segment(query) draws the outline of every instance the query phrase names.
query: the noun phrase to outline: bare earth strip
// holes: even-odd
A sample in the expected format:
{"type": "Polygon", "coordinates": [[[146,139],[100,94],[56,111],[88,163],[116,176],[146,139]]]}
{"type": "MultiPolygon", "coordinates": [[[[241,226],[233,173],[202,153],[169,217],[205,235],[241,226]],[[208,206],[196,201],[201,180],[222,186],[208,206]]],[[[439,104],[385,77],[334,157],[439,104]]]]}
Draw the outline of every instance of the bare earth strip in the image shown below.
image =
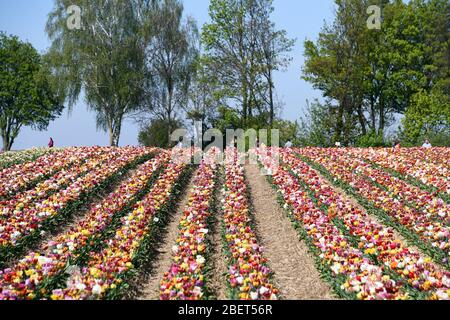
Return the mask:
{"type": "Polygon", "coordinates": [[[138,298],[140,300],[159,300],[159,291],[160,281],[162,280],[164,273],[168,271],[172,264],[173,260],[172,261],[173,255],[172,248],[176,243],[179,232],[179,225],[180,221],[189,199],[189,194],[193,187],[194,179],[196,175],[194,171],[190,182],[186,189],[175,214],[171,219],[167,227],[167,232],[165,235],[165,239],[157,250],[158,254],[155,258],[152,267],[141,288],[139,288],[140,294],[138,298]]]}
{"type": "Polygon", "coordinates": [[[292,226],[290,221],[278,203],[276,193],[270,186],[265,177],[261,175],[256,165],[246,165],[246,171],[247,179],[251,189],[255,220],[258,235],[265,250],[265,255],[268,259],[269,266],[275,273],[274,280],[281,293],[282,299],[293,300],[327,300],[336,299],[331,289],[321,277],[315,266],[313,257],[309,254],[308,249],[305,243],[299,240],[299,236],[292,226]]]}

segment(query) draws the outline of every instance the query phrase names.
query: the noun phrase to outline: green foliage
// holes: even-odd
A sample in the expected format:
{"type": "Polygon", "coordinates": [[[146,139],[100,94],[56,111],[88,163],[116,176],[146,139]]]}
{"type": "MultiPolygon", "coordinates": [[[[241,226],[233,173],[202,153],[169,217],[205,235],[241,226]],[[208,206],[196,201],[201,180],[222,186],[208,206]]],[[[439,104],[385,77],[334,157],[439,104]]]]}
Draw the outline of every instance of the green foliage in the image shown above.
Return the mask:
{"type": "Polygon", "coordinates": [[[181,127],[181,123],[177,121],[172,122],[172,127],[168,125],[167,121],[156,119],[151,121],[149,125],[143,127],[139,133],[138,140],[141,145],[148,147],[157,147],[164,148],[170,145],[169,140],[167,133],[167,128],[170,127],[174,129],[178,127],[181,127]]]}
{"type": "Polygon", "coordinates": [[[389,1],[382,1],[382,23],[381,30],[369,30],[366,26],[366,9],[369,4],[380,5],[379,1],[359,0],[336,0],[337,7],[335,21],[330,25],[325,25],[316,42],[305,41],[305,65],[303,69],[303,78],[323,93],[323,97],[329,101],[327,113],[330,120],[328,130],[332,136],[327,136],[328,140],[342,141],[345,145],[359,144],[362,136],[364,144],[377,143],[375,137],[383,135],[394,122],[397,114],[405,114],[404,126],[406,139],[415,143],[424,132],[439,133],[448,130],[441,117],[445,117],[450,87],[450,77],[448,53],[450,38],[448,33],[450,4],[447,0],[414,0],[407,3],[401,0],[389,1]]]}
{"type": "Polygon", "coordinates": [[[412,143],[419,143],[425,137],[436,137],[436,142],[440,142],[438,137],[448,137],[450,133],[450,102],[449,95],[441,92],[433,92],[429,93],[423,90],[422,90],[413,96],[411,105],[408,109],[403,120],[404,128],[403,134],[408,141],[412,143]]]}
{"type": "Polygon", "coordinates": [[[147,48],[148,53],[147,60],[150,77],[149,85],[147,90],[148,103],[143,110],[159,119],[166,121],[168,125],[166,129],[167,142],[171,133],[170,128],[174,127],[181,110],[188,109],[189,91],[196,89],[191,87],[192,79],[194,77],[196,64],[199,54],[198,44],[199,40],[198,29],[195,21],[191,18],[184,19],[182,2],[178,0],[166,0],[157,3],[151,16],[152,30],[153,35],[150,39],[147,48]]]}
{"type": "Polygon", "coordinates": [[[216,95],[220,97],[223,105],[238,111],[241,119],[240,128],[259,126],[267,126],[273,124],[277,107],[274,97],[275,92],[273,74],[277,70],[281,70],[287,66],[291,60],[288,54],[292,49],[294,44],[293,40],[288,39],[284,30],[277,30],[271,20],[273,9],[272,0],[211,0],[209,9],[210,23],[203,25],[201,40],[205,50],[205,57],[203,61],[209,70],[210,82],[215,84],[216,95]]]}
{"type": "Polygon", "coordinates": [[[223,105],[222,97],[217,89],[219,85],[217,79],[212,75],[212,71],[208,68],[205,56],[199,55],[194,64],[194,71],[192,75],[192,81],[190,85],[189,96],[189,104],[187,112],[187,119],[193,121],[199,121],[203,122],[204,128],[206,130],[213,127],[213,123],[219,116],[218,108],[223,105]]]}
{"type": "Polygon", "coordinates": [[[329,147],[333,145],[333,139],[334,133],[332,124],[334,119],[329,112],[329,106],[326,104],[321,104],[316,99],[313,104],[308,104],[305,117],[301,119],[300,127],[299,142],[301,146],[329,147]]]}
{"type": "Polygon", "coordinates": [[[4,33],[0,33],[0,133],[3,139],[3,150],[8,151],[10,150],[22,127],[29,126],[38,130],[45,130],[51,121],[61,115],[64,107],[61,100],[56,93],[52,85],[54,82],[48,69],[44,64],[40,56],[31,44],[22,42],[15,36],[8,37],[4,33]]]}
{"type": "Polygon", "coordinates": [[[299,138],[300,134],[300,126],[296,120],[295,122],[284,120],[275,120],[272,129],[278,129],[280,132],[280,146],[284,146],[289,140],[293,143],[294,146],[298,146],[302,143],[301,142],[299,138]]]}
{"type": "Polygon", "coordinates": [[[362,136],[357,140],[356,147],[362,148],[377,147],[385,147],[386,145],[384,142],[383,134],[378,134],[374,131],[373,131],[368,134],[362,136]]]}
{"type": "MultiPolygon", "coordinates": [[[[365,130],[366,122],[364,118],[364,78],[368,65],[367,56],[370,46],[370,39],[368,30],[366,25],[368,1],[354,0],[340,0],[335,2],[337,7],[334,24],[324,26],[316,43],[309,41],[305,41],[305,55],[306,59],[303,71],[303,79],[312,83],[315,88],[322,91],[325,98],[333,103],[327,103],[329,114],[334,116],[328,117],[330,121],[330,129],[334,134],[326,139],[339,141],[347,145],[354,141],[354,127],[359,126],[365,130]]],[[[322,138],[320,143],[325,143],[322,138]]]]}
{"type": "Polygon", "coordinates": [[[241,128],[241,119],[239,114],[236,110],[224,106],[220,106],[218,109],[218,116],[216,120],[214,122],[214,127],[224,133],[228,129],[237,129],[241,128]]]}
{"type": "MultiPolygon", "coordinates": [[[[446,130],[448,131],[442,131],[435,133],[431,133],[426,136],[426,137],[433,146],[437,146],[450,147],[450,130],[446,130]]],[[[423,141],[425,140],[424,138],[423,141]]]]}
{"type": "Polygon", "coordinates": [[[436,132],[430,132],[427,134],[423,134],[412,140],[409,136],[405,135],[405,132],[403,131],[400,133],[399,138],[402,142],[402,147],[418,147],[422,146],[425,141],[428,140],[432,146],[450,147],[450,130],[446,129],[447,130],[440,130],[436,132]]]}
{"type": "Polygon", "coordinates": [[[118,145],[123,118],[133,112],[143,103],[144,85],[148,75],[145,66],[145,43],[148,38],[148,33],[146,28],[146,19],[151,8],[151,4],[140,0],[117,0],[113,1],[99,0],[55,0],[54,8],[49,15],[46,30],[48,35],[52,42],[48,57],[60,82],[60,89],[67,98],[71,107],[76,101],[83,90],[87,104],[95,112],[98,128],[109,133],[111,145],[118,145]],[[81,30],[70,30],[67,25],[67,8],[72,5],[78,5],[81,9],[81,30]]]}

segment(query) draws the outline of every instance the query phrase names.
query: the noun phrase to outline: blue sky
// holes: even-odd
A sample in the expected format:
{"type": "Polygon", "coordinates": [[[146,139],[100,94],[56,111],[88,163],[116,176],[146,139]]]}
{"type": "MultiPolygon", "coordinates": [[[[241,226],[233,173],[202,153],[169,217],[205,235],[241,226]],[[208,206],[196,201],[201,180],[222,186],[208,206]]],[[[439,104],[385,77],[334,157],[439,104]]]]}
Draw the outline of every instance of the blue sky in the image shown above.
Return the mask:
{"type": "MultiPolygon", "coordinates": [[[[285,105],[282,117],[291,120],[299,119],[307,99],[312,100],[321,96],[320,92],[313,90],[311,85],[300,79],[300,74],[303,63],[303,43],[305,39],[316,39],[319,32],[325,21],[332,22],[334,6],[334,0],[274,0],[275,11],[273,17],[277,27],[287,30],[289,37],[298,39],[292,55],[293,60],[287,71],[276,75],[276,86],[278,97],[283,101],[285,105]]],[[[82,97],[69,115],[66,110],[61,117],[50,124],[47,131],[39,132],[24,127],[12,149],[16,150],[46,145],[50,136],[54,139],[57,146],[81,146],[108,145],[108,138],[106,134],[96,129],[95,118],[94,114],[88,111],[82,97]]],[[[48,14],[53,6],[53,0],[0,0],[0,30],[18,36],[23,40],[29,41],[38,51],[43,52],[48,48],[50,44],[44,29],[48,14]]],[[[195,18],[200,27],[209,20],[208,15],[209,0],[184,0],[185,13],[195,18]]],[[[137,145],[138,127],[131,121],[125,120],[119,145],[137,145]]]]}

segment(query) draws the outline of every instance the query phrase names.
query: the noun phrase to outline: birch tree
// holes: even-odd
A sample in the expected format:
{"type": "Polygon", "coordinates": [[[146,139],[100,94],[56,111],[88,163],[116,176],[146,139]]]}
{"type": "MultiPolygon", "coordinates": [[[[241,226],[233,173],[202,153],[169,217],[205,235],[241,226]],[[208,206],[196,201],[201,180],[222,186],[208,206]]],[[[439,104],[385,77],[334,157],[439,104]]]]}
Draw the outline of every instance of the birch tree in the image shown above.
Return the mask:
{"type": "Polygon", "coordinates": [[[130,0],[55,0],[54,8],[49,16],[46,28],[49,37],[52,41],[49,56],[53,62],[55,73],[59,74],[61,87],[65,90],[68,103],[71,108],[82,93],[88,106],[96,115],[97,127],[109,134],[109,145],[118,147],[123,120],[141,106],[146,78],[145,57],[145,41],[151,37],[145,32],[149,14],[156,1],[130,0]],[[71,29],[70,19],[79,18],[79,29],[75,24],[71,29]],[[69,7],[74,8],[80,9],[68,12],[69,7]],[[72,16],[78,13],[79,17],[72,16]]]}

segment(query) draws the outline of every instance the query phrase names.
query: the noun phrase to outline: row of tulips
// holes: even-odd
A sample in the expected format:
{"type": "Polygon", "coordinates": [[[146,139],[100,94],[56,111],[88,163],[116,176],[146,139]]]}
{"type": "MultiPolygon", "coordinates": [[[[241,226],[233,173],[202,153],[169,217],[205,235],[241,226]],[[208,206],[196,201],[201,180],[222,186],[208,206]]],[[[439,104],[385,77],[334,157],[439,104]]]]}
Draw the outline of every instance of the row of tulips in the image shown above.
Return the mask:
{"type": "Polygon", "coordinates": [[[56,300],[63,299],[68,300],[73,299],[77,300],[92,299],[115,298],[121,291],[123,285],[127,279],[139,266],[140,260],[145,258],[151,237],[158,232],[159,221],[167,215],[167,210],[174,205],[172,200],[179,193],[175,190],[184,183],[182,178],[188,166],[184,161],[171,161],[156,182],[146,197],[135,205],[133,210],[121,219],[122,224],[116,231],[114,236],[105,242],[105,246],[100,252],[92,252],[87,266],[83,268],[81,272],[73,275],[68,281],[66,287],[53,290],[51,299],[56,300]]]}
{"type": "Polygon", "coordinates": [[[446,161],[447,165],[424,161],[418,152],[400,149],[393,152],[387,149],[386,150],[376,149],[351,149],[347,150],[342,150],[342,152],[351,154],[357,157],[364,158],[383,167],[396,171],[403,175],[417,179],[424,184],[432,186],[440,192],[450,196],[450,167],[448,164],[448,159],[442,154],[440,155],[440,159],[447,159],[442,161],[446,161]]]}
{"type": "Polygon", "coordinates": [[[320,210],[303,189],[296,177],[286,168],[278,165],[274,159],[270,150],[261,147],[258,152],[260,162],[265,169],[273,173],[269,179],[279,193],[281,202],[293,221],[298,227],[300,234],[306,241],[310,250],[315,256],[318,269],[323,273],[323,277],[329,282],[335,291],[341,298],[358,299],[409,299],[408,293],[402,288],[401,284],[392,279],[383,267],[376,264],[360,248],[352,246],[349,239],[332,221],[332,216],[320,210]]]}
{"type": "Polygon", "coordinates": [[[367,212],[362,210],[341,192],[335,190],[331,183],[324,179],[312,168],[289,151],[282,151],[282,159],[302,182],[312,191],[312,197],[319,202],[326,212],[335,220],[340,220],[346,232],[355,239],[358,246],[382,265],[396,272],[398,276],[398,280],[408,284],[414,289],[413,294],[417,291],[426,295],[417,295],[418,298],[429,297],[435,299],[450,299],[450,273],[440,271],[436,265],[432,263],[430,258],[424,257],[417,251],[406,246],[394,233],[392,228],[388,228],[374,220],[367,212]]]}
{"type": "Polygon", "coordinates": [[[322,149],[298,149],[299,153],[322,166],[334,177],[342,181],[352,188],[358,196],[363,198],[376,208],[381,210],[380,214],[385,220],[390,221],[401,231],[416,244],[441,263],[448,267],[448,260],[450,253],[450,226],[441,220],[423,213],[403,199],[393,198],[391,193],[373,183],[372,179],[368,179],[355,172],[358,166],[357,159],[350,160],[343,156],[333,155],[334,151],[330,149],[326,150],[322,149]],[[419,242],[415,241],[415,237],[419,237],[419,242]]]}
{"type": "Polygon", "coordinates": [[[0,222],[0,250],[2,255],[7,255],[12,253],[16,247],[18,248],[28,244],[28,242],[42,231],[50,227],[66,214],[70,214],[77,208],[82,205],[86,197],[88,197],[108,185],[116,176],[121,174],[131,166],[152,154],[153,149],[128,147],[112,150],[107,159],[97,161],[100,165],[93,167],[93,170],[82,176],[77,178],[74,182],[65,189],[54,194],[42,201],[35,203],[26,210],[16,212],[5,221],[0,222]]]}
{"type": "Polygon", "coordinates": [[[0,202],[1,216],[5,219],[18,217],[25,213],[38,203],[58,191],[74,183],[81,177],[91,171],[99,168],[113,156],[119,155],[117,151],[106,152],[106,149],[99,148],[97,149],[92,149],[73,154],[74,157],[80,156],[78,159],[72,158],[66,166],[70,164],[70,167],[61,170],[46,180],[37,184],[34,188],[21,193],[16,194],[13,198],[0,202]]]}
{"type": "Polygon", "coordinates": [[[232,148],[228,148],[225,155],[225,179],[222,204],[223,222],[225,245],[228,256],[229,268],[227,277],[231,291],[231,298],[245,300],[274,300],[278,299],[279,290],[273,285],[271,277],[272,272],[267,265],[267,261],[263,254],[263,249],[259,244],[252,224],[251,213],[251,205],[249,201],[248,191],[245,179],[244,167],[240,163],[240,157],[236,149],[232,148]]]}
{"type": "Polygon", "coordinates": [[[89,211],[78,224],[67,231],[51,239],[43,245],[41,252],[31,252],[12,267],[0,272],[0,299],[33,299],[45,295],[51,285],[47,285],[63,274],[69,264],[76,264],[83,258],[83,253],[89,253],[91,248],[100,243],[104,236],[108,234],[107,230],[114,227],[114,222],[119,220],[122,215],[140,198],[140,194],[148,190],[161,167],[169,161],[170,153],[162,150],[156,157],[140,166],[130,178],[123,182],[111,193],[98,204],[93,204],[89,211]]]}
{"type": "Polygon", "coordinates": [[[189,195],[188,203],[179,223],[179,232],[176,243],[173,247],[173,262],[168,272],[165,273],[160,284],[160,296],[161,300],[199,300],[207,298],[207,290],[206,285],[207,275],[206,269],[208,253],[208,238],[210,221],[214,213],[214,203],[215,199],[214,195],[218,174],[218,166],[215,161],[216,157],[220,151],[217,149],[211,149],[206,155],[200,165],[193,184],[193,188],[189,195]]]}
{"type": "Polygon", "coordinates": [[[69,148],[57,152],[53,152],[40,157],[34,161],[16,165],[10,167],[2,170],[0,173],[0,198],[4,198],[12,196],[23,190],[27,189],[44,179],[59,171],[72,165],[76,166],[101,150],[100,148],[69,148]]]}
{"type": "Polygon", "coordinates": [[[15,152],[17,151],[11,152],[0,152],[0,169],[7,168],[14,165],[33,161],[42,156],[51,153],[60,151],[62,149],[35,148],[31,148],[33,149],[28,149],[23,151],[15,152]]]}
{"type": "MultiPolygon", "coordinates": [[[[377,168],[357,157],[353,158],[346,153],[340,153],[338,157],[340,162],[352,170],[357,174],[363,176],[367,180],[388,191],[392,198],[397,198],[412,206],[423,213],[427,218],[440,220],[444,223],[450,223],[450,205],[434,194],[423,190],[416,186],[409,184],[403,180],[396,177],[383,170],[377,168]]],[[[331,158],[336,157],[335,150],[330,150],[331,154],[330,155],[331,158]]]]}
{"type": "Polygon", "coordinates": [[[409,157],[413,159],[421,159],[426,162],[431,163],[438,165],[443,165],[450,169],[450,148],[446,147],[436,147],[428,149],[424,148],[408,148],[400,149],[399,153],[405,157],[409,157]]]}

